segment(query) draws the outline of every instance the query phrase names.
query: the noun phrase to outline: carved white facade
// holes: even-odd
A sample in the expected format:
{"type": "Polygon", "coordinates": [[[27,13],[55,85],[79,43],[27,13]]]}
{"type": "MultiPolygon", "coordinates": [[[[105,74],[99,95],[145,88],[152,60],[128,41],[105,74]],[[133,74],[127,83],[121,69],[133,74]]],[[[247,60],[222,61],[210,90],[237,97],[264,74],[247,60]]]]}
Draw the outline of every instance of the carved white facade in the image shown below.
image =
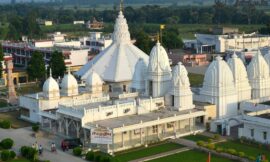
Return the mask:
{"type": "Polygon", "coordinates": [[[171,89],[168,96],[167,97],[169,101],[166,102],[174,108],[174,109],[178,110],[178,111],[191,109],[195,107],[195,106],[193,103],[193,95],[190,88],[190,84],[188,76],[188,73],[186,69],[182,64],[180,61],[177,66],[174,67],[172,81],[171,89]]]}
{"type": "Polygon", "coordinates": [[[224,118],[234,116],[238,114],[237,103],[238,105],[238,100],[236,88],[234,82],[234,78],[231,70],[227,63],[219,56],[217,56],[215,60],[211,63],[207,70],[205,74],[203,85],[203,86],[200,91],[200,98],[199,100],[217,105],[217,117],[221,119],[224,118]]]}
{"type": "Polygon", "coordinates": [[[156,44],[151,51],[150,56],[147,74],[146,87],[146,91],[147,95],[155,97],[160,97],[165,95],[169,90],[171,82],[171,78],[172,74],[171,73],[171,69],[167,53],[163,46],[158,42],[156,44]]]}
{"type": "Polygon", "coordinates": [[[240,58],[239,59],[235,53],[232,56],[227,62],[232,72],[234,79],[235,87],[237,92],[238,98],[238,102],[244,101],[246,100],[250,100],[251,98],[251,86],[250,86],[247,73],[246,68],[243,63],[243,62],[240,58]]]}
{"type": "Polygon", "coordinates": [[[250,63],[247,68],[248,77],[252,88],[252,99],[260,98],[270,96],[270,84],[269,67],[267,63],[259,50],[258,50],[257,54],[253,57],[250,63]]]}

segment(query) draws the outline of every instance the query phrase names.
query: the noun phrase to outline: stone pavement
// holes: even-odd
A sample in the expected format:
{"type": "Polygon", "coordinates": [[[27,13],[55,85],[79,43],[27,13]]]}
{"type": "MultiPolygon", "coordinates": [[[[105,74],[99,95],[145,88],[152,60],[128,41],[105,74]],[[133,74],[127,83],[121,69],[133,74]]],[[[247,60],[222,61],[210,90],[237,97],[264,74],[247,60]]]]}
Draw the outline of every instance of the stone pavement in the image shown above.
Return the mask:
{"type": "Polygon", "coordinates": [[[40,158],[40,159],[45,160],[49,160],[52,162],[84,162],[86,161],[82,159],[74,156],[70,153],[64,152],[58,148],[56,153],[52,153],[50,150],[51,143],[54,142],[59,146],[59,144],[61,140],[54,136],[45,135],[47,136],[45,137],[39,137],[35,138],[30,135],[34,132],[31,130],[31,126],[26,128],[14,129],[8,129],[8,130],[0,128],[0,140],[4,139],[5,138],[12,138],[14,141],[15,145],[13,146],[13,150],[17,153],[19,153],[20,147],[23,146],[30,146],[37,141],[39,145],[40,143],[44,149],[43,154],[40,158]]]}
{"type": "Polygon", "coordinates": [[[182,152],[184,152],[189,150],[191,149],[187,147],[183,147],[185,148],[182,148],[166,152],[150,156],[134,160],[128,162],[143,162],[152,160],[157,159],[163,157],[164,157],[175,154],[182,152]]]}

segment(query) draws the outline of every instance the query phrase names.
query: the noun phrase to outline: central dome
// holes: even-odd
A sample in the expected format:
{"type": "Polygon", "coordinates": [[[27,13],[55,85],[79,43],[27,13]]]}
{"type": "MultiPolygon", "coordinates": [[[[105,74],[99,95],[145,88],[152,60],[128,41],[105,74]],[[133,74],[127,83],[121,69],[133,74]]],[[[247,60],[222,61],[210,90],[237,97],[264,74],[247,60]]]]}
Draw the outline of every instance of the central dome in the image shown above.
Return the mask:
{"type": "Polygon", "coordinates": [[[113,41],[111,45],[105,49],[85,65],[75,74],[80,76],[82,80],[86,80],[91,71],[95,71],[102,79],[103,81],[108,82],[122,82],[131,81],[135,70],[135,65],[141,57],[147,64],[149,58],[146,54],[131,43],[127,22],[121,10],[120,11],[115,24],[113,35],[113,41]]]}

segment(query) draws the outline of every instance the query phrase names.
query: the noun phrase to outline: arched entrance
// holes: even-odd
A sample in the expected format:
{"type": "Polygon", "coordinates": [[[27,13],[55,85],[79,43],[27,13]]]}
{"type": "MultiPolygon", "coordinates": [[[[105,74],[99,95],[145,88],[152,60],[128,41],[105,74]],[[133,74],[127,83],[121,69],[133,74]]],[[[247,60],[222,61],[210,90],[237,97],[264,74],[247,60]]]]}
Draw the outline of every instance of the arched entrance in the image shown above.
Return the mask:
{"type": "Polygon", "coordinates": [[[228,136],[232,136],[237,138],[238,136],[238,131],[239,125],[240,127],[242,123],[239,119],[235,118],[231,118],[225,122],[226,128],[225,126],[226,130],[226,135],[228,136]]]}

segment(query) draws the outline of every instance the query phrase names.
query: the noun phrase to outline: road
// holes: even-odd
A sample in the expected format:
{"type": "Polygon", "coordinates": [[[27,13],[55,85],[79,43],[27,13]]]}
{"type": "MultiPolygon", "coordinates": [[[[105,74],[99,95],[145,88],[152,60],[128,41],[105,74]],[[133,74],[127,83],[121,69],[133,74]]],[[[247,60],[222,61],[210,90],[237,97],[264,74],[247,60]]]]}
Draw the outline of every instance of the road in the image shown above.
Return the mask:
{"type": "Polygon", "coordinates": [[[13,146],[13,150],[17,153],[19,153],[20,147],[23,146],[32,146],[32,144],[36,142],[36,141],[43,146],[44,150],[43,155],[39,157],[42,160],[49,160],[52,162],[86,162],[83,159],[73,156],[70,152],[68,153],[58,149],[56,154],[51,152],[50,151],[50,145],[52,141],[56,141],[56,143],[58,142],[59,144],[59,140],[57,141],[55,137],[48,137],[50,136],[45,137],[41,137],[35,138],[30,135],[33,133],[30,127],[26,127],[28,128],[12,129],[8,129],[8,130],[0,128],[0,140],[4,139],[5,138],[10,138],[14,140],[15,145],[13,146]]]}

